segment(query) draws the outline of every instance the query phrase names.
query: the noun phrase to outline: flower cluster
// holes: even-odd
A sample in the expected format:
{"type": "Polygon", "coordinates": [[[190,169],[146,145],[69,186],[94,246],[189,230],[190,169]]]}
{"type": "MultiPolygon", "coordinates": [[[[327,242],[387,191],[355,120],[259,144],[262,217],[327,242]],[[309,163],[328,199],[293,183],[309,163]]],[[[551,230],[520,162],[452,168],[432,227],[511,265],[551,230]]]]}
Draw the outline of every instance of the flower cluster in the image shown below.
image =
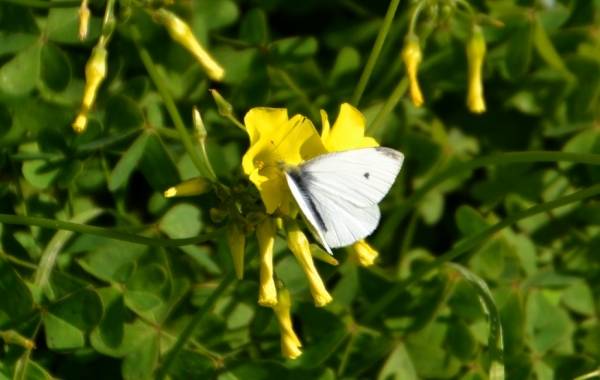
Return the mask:
{"type": "MultiPolygon", "coordinates": [[[[114,15],[114,2],[108,1],[106,10],[99,40],[94,48],[85,68],[85,75],[86,81],[80,110],[72,126],[76,132],[83,132],[87,126],[89,113],[93,106],[99,89],[107,74],[107,58],[108,54],[107,47],[116,25],[116,19],[114,15]]],[[[209,78],[216,81],[224,80],[225,70],[218,64],[202,46],[195,37],[187,23],[168,10],[162,8],[156,9],[147,8],[146,10],[152,17],[155,22],[163,24],[173,40],[179,43],[195,56],[209,78]]],[[[79,38],[84,41],[88,35],[90,13],[87,0],[83,0],[79,9],[79,38]]]]}
{"type": "MultiPolygon", "coordinates": [[[[486,111],[485,101],[483,96],[482,69],[486,51],[486,45],[481,28],[477,23],[477,18],[474,17],[470,35],[466,43],[466,52],[468,64],[468,84],[467,105],[470,111],[476,113],[482,113],[486,111]]],[[[412,17],[408,33],[405,39],[405,43],[401,53],[406,69],[407,76],[409,81],[409,91],[413,104],[419,108],[424,102],[417,76],[419,65],[422,59],[422,53],[419,39],[414,32],[415,25],[415,21],[418,17],[421,8],[426,2],[423,1],[416,7],[412,17]]],[[[501,22],[487,17],[480,20],[498,27],[503,26],[501,22]]],[[[469,6],[469,11],[472,11],[469,6]]]]}
{"type": "MultiPolygon", "coordinates": [[[[239,279],[243,278],[245,246],[247,240],[253,232],[257,239],[260,255],[260,283],[258,301],[260,305],[272,308],[280,324],[282,352],[287,358],[294,358],[300,355],[300,341],[293,331],[290,316],[291,298],[282,281],[277,278],[273,267],[274,245],[279,229],[284,231],[287,245],[305,273],[311,294],[317,307],[323,307],[333,300],[316,268],[313,257],[337,266],[337,261],[316,244],[310,244],[307,237],[296,221],[298,210],[283,174],[277,166],[281,161],[294,166],[324,153],[369,147],[375,147],[379,145],[372,137],[365,137],[365,119],[360,112],[348,104],[343,104],[336,122],[331,127],[327,114],[321,110],[322,132],[320,136],[311,121],[298,114],[289,119],[287,109],[265,108],[253,108],[246,114],[243,127],[248,133],[250,145],[242,160],[242,169],[258,190],[262,203],[261,207],[246,206],[256,202],[243,202],[245,194],[238,194],[238,189],[234,186],[229,197],[225,197],[222,206],[211,210],[211,216],[215,222],[220,222],[228,215],[226,234],[236,274],[239,279]],[[241,207],[237,207],[241,203],[246,203],[241,207]]],[[[211,189],[210,183],[204,179],[193,179],[165,191],[166,197],[200,194],[211,189]]],[[[352,246],[356,263],[365,266],[371,265],[379,254],[361,239],[352,246]]],[[[213,90],[213,95],[219,104],[225,101],[213,90]]]]}

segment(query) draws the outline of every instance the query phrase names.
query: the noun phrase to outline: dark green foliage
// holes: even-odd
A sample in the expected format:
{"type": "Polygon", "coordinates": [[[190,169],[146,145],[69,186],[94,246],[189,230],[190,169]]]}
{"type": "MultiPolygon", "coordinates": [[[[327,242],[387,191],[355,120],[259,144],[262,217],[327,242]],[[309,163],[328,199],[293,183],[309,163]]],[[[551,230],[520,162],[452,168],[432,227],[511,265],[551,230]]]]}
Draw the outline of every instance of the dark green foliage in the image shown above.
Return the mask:
{"type": "Polygon", "coordinates": [[[192,106],[198,106],[207,132],[206,153],[218,180],[252,199],[257,193],[239,169],[249,136],[220,114],[208,89],[216,89],[233,107],[233,116],[240,122],[251,107],[287,107],[290,117],[301,112],[320,130],[322,109],[333,125],[342,103],[351,101],[384,21],[387,1],[192,0],[167,6],[187,22],[196,37],[226,70],[222,82],[211,81],[193,56],[169,36],[164,25],[154,21],[147,10],[163,6],[162,1],[116,1],[114,26],[103,26],[103,11],[113,1],[93,1],[87,39],[80,41],[77,3],[0,1],[0,333],[15,331],[23,340],[0,342],[0,379],[150,379],[161,373],[172,379],[400,379],[520,380],[573,379],[600,368],[600,227],[600,131],[600,2],[583,0],[543,1],[518,0],[401,2],[357,108],[367,117],[367,134],[406,155],[404,166],[393,188],[381,204],[382,222],[369,241],[380,254],[374,267],[360,267],[351,248],[335,250],[340,265],[315,264],[335,301],[323,308],[315,308],[303,270],[280,237],[275,244],[274,270],[291,294],[293,327],[302,343],[302,355],[293,360],[282,357],[279,325],[271,309],[257,305],[260,278],[256,238],[248,231],[244,279],[237,282],[222,223],[211,220],[211,209],[220,207],[219,191],[188,198],[164,198],[163,191],[199,174],[193,152],[204,158],[192,120],[192,106]],[[466,52],[474,20],[481,26],[487,46],[483,75],[485,114],[471,113],[466,104],[469,74],[466,52]],[[86,63],[100,36],[107,37],[107,72],[89,112],[86,131],[77,135],[71,126],[79,112],[86,81],[86,63]],[[414,27],[424,56],[417,73],[426,104],[418,109],[404,93],[405,67],[400,54],[414,10],[422,4],[414,27]],[[106,234],[76,233],[55,221],[104,227],[106,234]],[[565,205],[522,217],[532,207],[574,194],[565,205]],[[210,233],[217,237],[201,243],[176,246],[178,240],[210,233]],[[120,240],[124,232],[151,238],[149,246],[120,240]],[[505,228],[483,236],[508,218],[516,218],[505,228]],[[182,340],[186,340],[171,362],[166,358],[182,340]],[[179,129],[178,113],[190,136],[183,138],[179,129]],[[200,315],[197,329],[185,330],[200,315]],[[141,55],[149,53],[152,71],[141,55]],[[43,229],[36,218],[50,221],[43,229]],[[469,247],[454,255],[463,244],[469,247]]]}

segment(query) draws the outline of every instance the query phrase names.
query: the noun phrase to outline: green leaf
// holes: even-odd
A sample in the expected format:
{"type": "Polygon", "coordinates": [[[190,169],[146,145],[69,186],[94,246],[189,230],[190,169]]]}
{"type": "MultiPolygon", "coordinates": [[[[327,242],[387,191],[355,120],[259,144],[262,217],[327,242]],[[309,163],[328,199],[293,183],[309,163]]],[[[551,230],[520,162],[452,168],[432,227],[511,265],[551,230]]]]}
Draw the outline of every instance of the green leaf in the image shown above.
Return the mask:
{"type": "Polygon", "coordinates": [[[217,1],[213,0],[195,0],[191,5],[194,16],[192,22],[192,26],[195,32],[202,27],[208,30],[218,29],[230,25],[238,19],[239,13],[238,5],[234,1],[228,0],[221,0],[217,1]]]}
{"type": "Polygon", "coordinates": [[[28,287],[15,270],[11,267],[7,261],[0,257],[0,292],[3,296],[0,299],[0,311],[4,312],[10,319],[17,320],[28,314],[33,308],[33,297],[28,287]]]}
{"type": "Polygon", "coordinates": [[[140,338],[138,343],[135,348],[126,355],[122,363],[122,375],[125,380],[145,379],[150,378],[156,367],[158,362],[159,346],[157,333],[148,334],[140,338]]]}
{"type": "Polygon", "coordinates": [[[84,333],[69,323],[51,314],[47,314],[44,318],[44,325],[47,345],[49,349],[60,351],[69,351],[84,347],[85,343],[84,333]]]}
{"type": "Polygon", "coordinates": [[[140,170],[152,188],[157,191],[162,193],[167,189],[181,182],[180,176],[174,161],[164,145],[162,141],[156,133],[149,133],[144,151],[141,157],[138,165],[140,170]]]}
{"type": "MultiPolygon", "coordinates": [[[[109,282],[114,281],[125,282],[130,275],[134,272],[137,265],[137,261],[145,254],[147,247],[137,244],[119,241],[109,240],[112,243],[96,249],[79,261],[80,265],[88,272],[102,280],[109,282]]],[[[94,239],[88,242],[90,246],[85,245],[80,249],[86,250],[95,248],[94,244],[98,245],[98,241],[94,239]]]]}
{"type": "Polygon", "coordinates": [[[172,239],[190,237],[198,235],[200,233],[202,225],[201,220],[201,213],[198,208],[189,204],[178,204],[169,209],[162,218],[159,223],[159,228],[168,236],[172,239]]]}
{"type": "Polygon", "coordinates": [[[396,347],[389,356],[382,368],[378,376],[378,380],[387,380],[391,378],[401,380],[416,380],[418,379],[416,371],[413,365],[404,343],[400,343],[396,347]]]}
{"type": "Polygon", "coordinates": [[[227,361],[226,368],[234,379],[240,379],[266,380],[287,379],[290,375],[290,371],[281,364],[274,361],[268,361],[264,360],[260,361],[232,361],[227,361]]]}
{"type": "Polygon", "coordinates": [[[80,330],[84,331],[88,331],[98,324],[102,318],[104,312],[101,298],[96,291],[88,289],[82,289],[54,303],[47,309],[49,313],[80,330]]]}
{"type": "MultiPolygon", "coordinates": [[[[217,367],[217,363],[210,358],[197,352],[186,350],[182,350],[178,355],[173,364],[169,374],[175,379],[209,378],[215,371],[217,367]]],[[[252,374],[251,377],[254,378],[255,374],[252,374]]]]}
{"type": "Polygon", "coordinates": [[[475,291],[488,318],[489,328],[488,342],[490,366],[489,373],[490,380],[505,380],[504,355],[503,334],[500,316],[494,300],[490,291],[484,280],[469,270],[457,264],[451,263],[447,263],[446,265],[456,270],[468,281],[475,291]]]}
{"type": "Polygon", "coordinates": [[[13,123],[13,118],[8,108],[5,104],[1,103],[0,104],[0,138],[4,137],[8,132],[11,128],[13,123]]]}
{"type": "Polygon", "coordinates": [[[76,159],[72,159],[66,161],[62,166],[57,178],[57,183],[59,188],[64,189],[68,189],[82,171],[84,166],[82,162],[76,159]]]}
{"type": "Polygon", "coordinates": [[[71,67],[68,59],[61,49],[54,44],[50,42],[42,45],[41,52],[41,78],[52,91],[61,92],[67,88],[71,79],[71,67]]]}
{"type": "Polygon", "coordinates": [[[547,64],[557,69],[564,70],[566,71],[566,66],[561,57],[555,49],[539,19],[536,17],[534,21],[534,41],[536,49],[539,54],[545,60],[547,64]]]}
{"type": "Polygon", "coordinates": [[[290,64],[302,62],[316,54],[318,49],[318,41],[313,37],[291,37],[274,42],[270,45],[276,58],[285,64],[290,64]]]}
{"type": "Polygon", "coordinates": [[[570,323],[569,318],[563,309],[558,308],[550,303],[543,293],[537,290],[532,290],[529,294],[526,305],[527,331],[531,338],[531,347],[536,353],[541,354],[550,349],[568,336],[570,329],[570,323]],[[552,315],[552,319],[547,317],[552,315]]]}
{"type": "Polygon", "coordinates": [[[143,127],[145,123],[145,118],[138,104],[126,96],[118,95],[119,96],[114,96],[109,99],[106,105],[106,111],[104,121],[105,125],[115,128],[119,130],[139,129],[143,127]]]}
{"type": "Polygon", "coordinates": [[[94,332],[99,333],[99,337],[103,343],[107,347],[114,349],[119,347],[123,341],[124,337],[124,326],[126,314],[124,304],[122,291],[112,288],[102,288],[97,290],[103,302],[105,312],[102,321],[98,324],[94,330],[94,332]]]}
{"type": "Polygon", "coordinates": [[[533,24],[528,18],[523,18],[515,27],[515,29],[508,42],[506,50],[505,68],[508,75],[512,80],[517,80],[526,73],[530,65],[533,45],[533,24]]]}
{"type": "Polygon", "coordinates": [[[109,191],[116,191],[125,185],[131,174],[138,164],[144,152],[150,133],[146,132],[140,135],[121,158],[113,170],[110,177],[109,184],[109,191]]]}
{"type": "Polygon", "coordinates": [[[449,326],[446,339],[448,350],[453,356],[464,362],[468,362],[475,354],[479,347],[475,338],[467,326],[463,321],[456,319],[449,320],[449,326]]]}
{"type": "Polygon", "coordinates": [[[460,362],[449,354],[446,350],[436,346],[409,342],[407,345],[408,352],[412,360],[412,363],[418,375],[423,378],[450,378],[456,375],[460,368],[460,362]]]}
{"type": "Polygon", "coordinates": [[[595,314],[594,297],[592,291],[586,282],[581,281],[572,285],[564,291],[561,297],[561,300],[563,304],[572,310],[580,314],[590,317],[595,314]]]}
{"type": "Polygon", "coordinates": [[[456,212],[455,218],[458,227],[461,232],[464,236],[470,236],[480,232],[484,230],[491,225],[481,215],[478,211],[471,207],[466,205],[461,205],[456,212]]]}
{"type": "Polygon", "coordinates": [[[0,92],[15,96],[23,96],[30,92],[34,89],[40,74],[41,42],[37,41],[26,49],[20,52],[11,60],[0,67],[0,92]]]}
{"type": "Polygon", "coordinates": [[[352,47],[346,46],[340,50],[337,56],[332,70],[329,77],[329,85],[334,88],[348,82],[352,81],[355,77],[355,75],[360,68],[361,62],[360,53],[352,47]]]}
{"type": "Polygon", "coordinates": [[[240,38],[250,44],[259,46],[263,45],[267,42],[268,34],[268,27],[265,13],[260,8],[253,8],[245,14],[240,25],[240,38]]]}

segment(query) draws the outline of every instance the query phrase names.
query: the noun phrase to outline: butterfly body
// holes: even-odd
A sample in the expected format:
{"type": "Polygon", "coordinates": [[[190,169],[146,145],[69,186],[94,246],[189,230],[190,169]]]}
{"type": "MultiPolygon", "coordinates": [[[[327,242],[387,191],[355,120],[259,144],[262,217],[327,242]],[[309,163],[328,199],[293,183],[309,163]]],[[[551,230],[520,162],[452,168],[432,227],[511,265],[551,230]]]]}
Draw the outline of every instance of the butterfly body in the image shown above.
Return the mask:
{"type": "Polygon", "coordinates": [[[285,174],[288,185],[312,233],[328,252],[332,254],[331,248],[348,246],[372,233],[379,223],[380,215],[378,204],[391,188],[401,168],[404,156],[391,148],[376,147],[329,153],[318,156],[297,166],[280,164],[280,168],[285,174]]]}

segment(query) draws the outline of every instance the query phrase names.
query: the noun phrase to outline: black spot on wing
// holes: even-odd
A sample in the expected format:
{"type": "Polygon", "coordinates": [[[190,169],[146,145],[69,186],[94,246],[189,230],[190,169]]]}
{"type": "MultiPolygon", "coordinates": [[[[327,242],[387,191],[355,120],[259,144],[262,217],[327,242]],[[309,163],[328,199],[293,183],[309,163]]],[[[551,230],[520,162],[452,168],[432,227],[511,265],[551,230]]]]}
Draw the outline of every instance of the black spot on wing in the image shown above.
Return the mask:
{"type": "Polygon", "coordinates": [[[370,173],[368,172],[367,171],[364,175],[365,178],[368,179],[370,178],[370,173]]]}

